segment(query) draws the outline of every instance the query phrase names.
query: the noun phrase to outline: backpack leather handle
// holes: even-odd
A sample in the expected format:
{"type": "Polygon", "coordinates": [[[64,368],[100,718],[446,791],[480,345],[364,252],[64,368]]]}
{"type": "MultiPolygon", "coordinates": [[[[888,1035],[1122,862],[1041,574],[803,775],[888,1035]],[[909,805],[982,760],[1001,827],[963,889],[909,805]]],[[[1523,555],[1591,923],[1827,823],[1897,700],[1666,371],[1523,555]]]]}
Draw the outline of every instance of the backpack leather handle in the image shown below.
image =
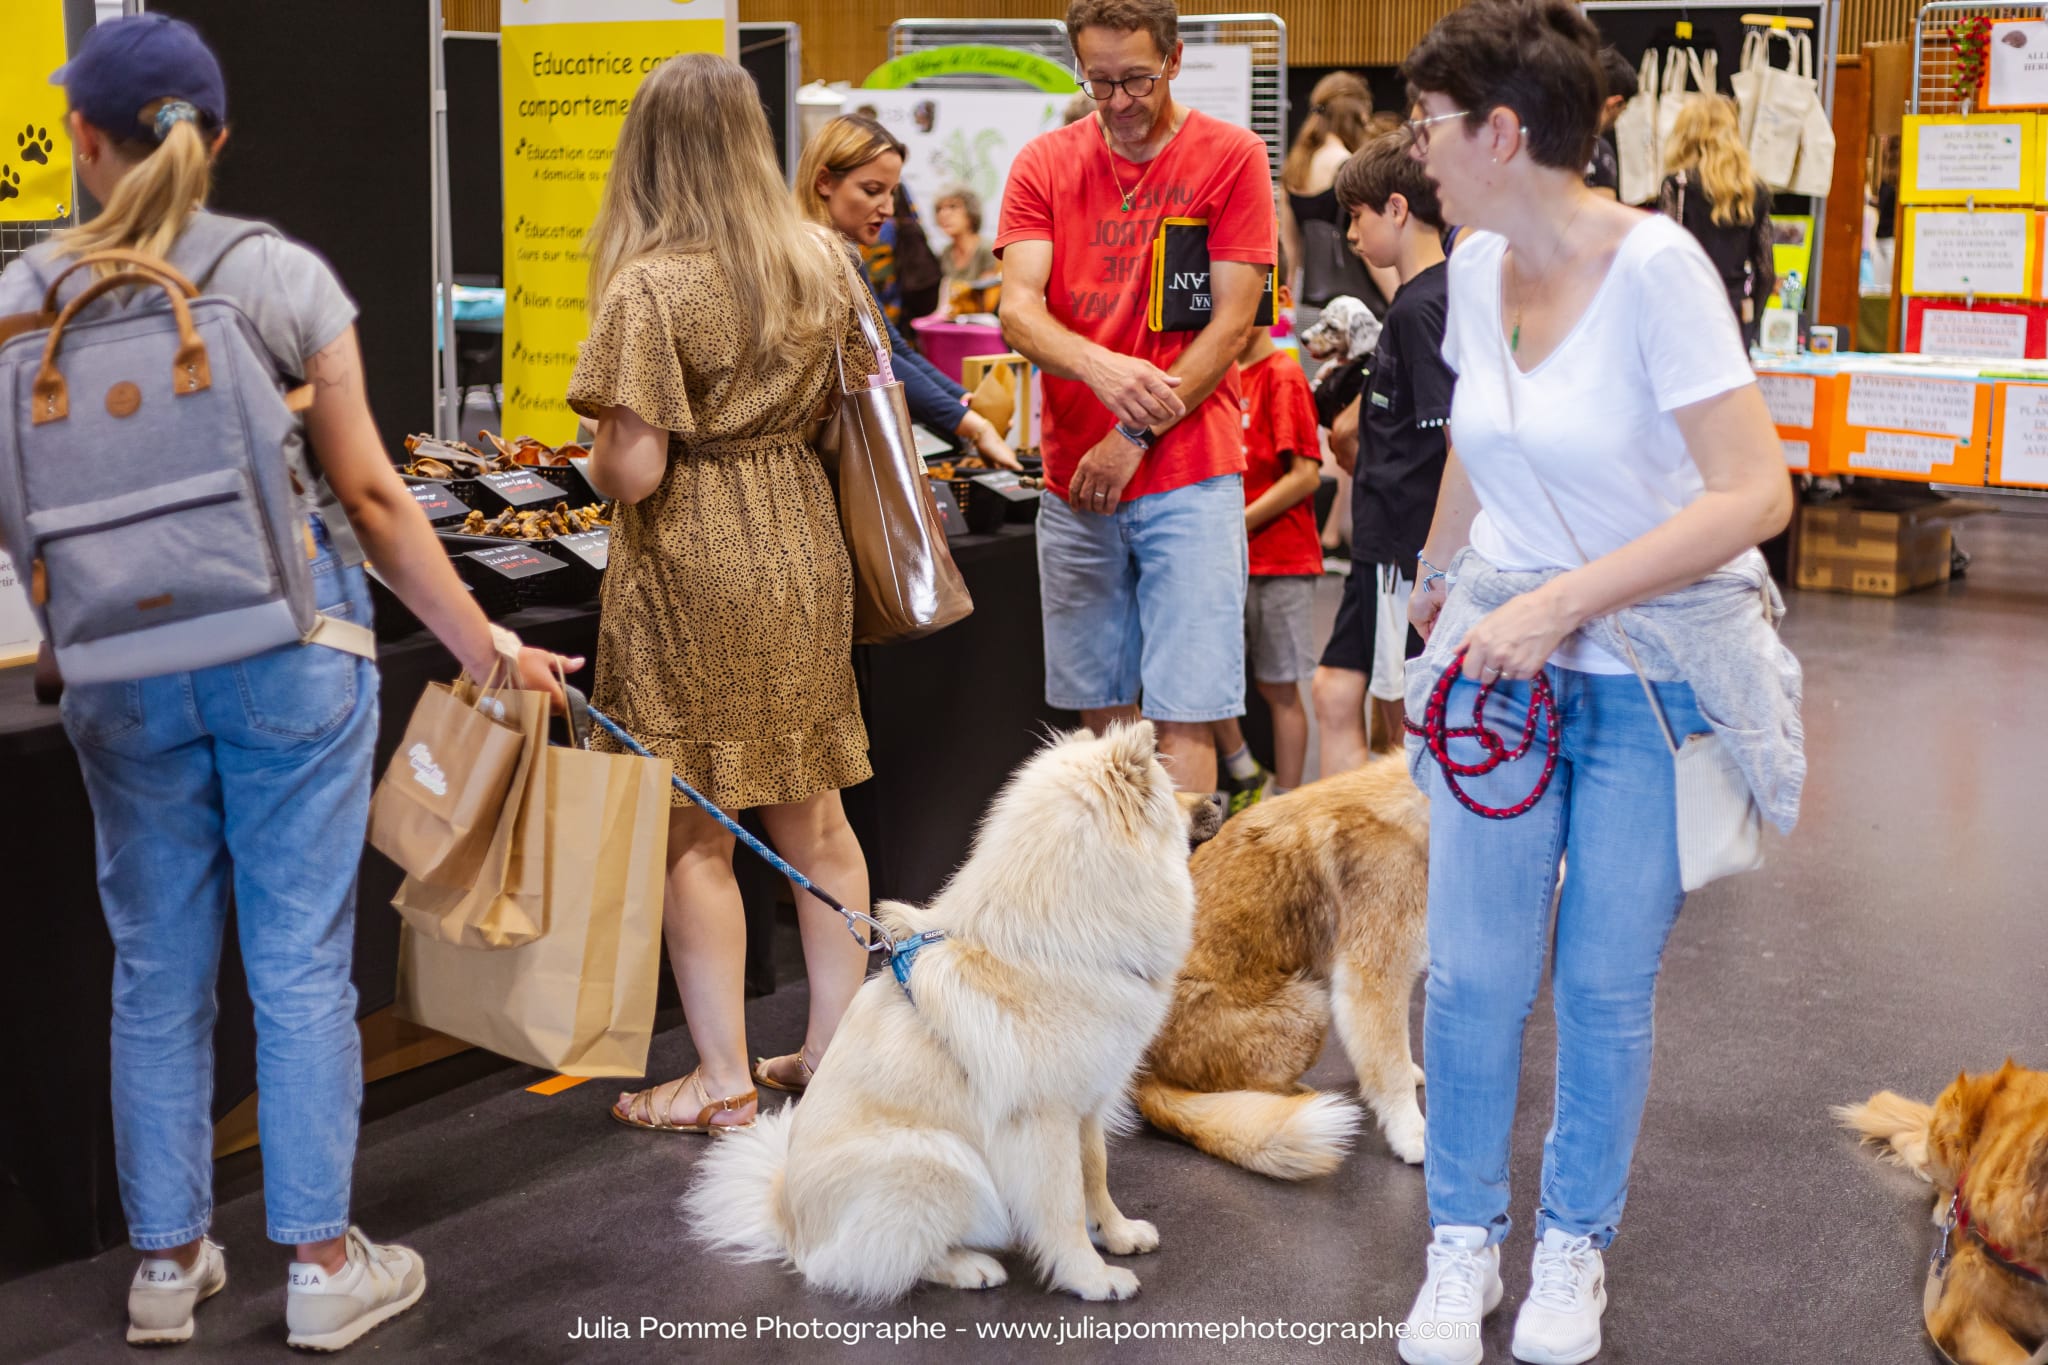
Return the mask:
{"type": "Polygon", "coordinates": [[[161,288],[169,297],[178,327],[180,345],[173,362],[172,389],[175,396],[184,396],[210,388],[210,366],[204,344],[197,331],[185,296],[161,278],[131,270],[97,280],[64,308],[51,328],[32,391],[32,425],[39,425],[68,418],[68,388],[55,362],[65,330],[81,309],[113,289],[134,285],[161,288]]]}
{"type": "Polygon", "coordinates": [[[55,276],[45,292],[43,312],[53,315],[57,313],[59,286],[72,274],[83,268],[106,264],[118,264],[142,270],[161,277],[181,291],[188,298],[196,297],[199,291],[188,278],[165,260],[142,253],[124,249],[109,249],[86,254],[74,260],[55,276]]]}

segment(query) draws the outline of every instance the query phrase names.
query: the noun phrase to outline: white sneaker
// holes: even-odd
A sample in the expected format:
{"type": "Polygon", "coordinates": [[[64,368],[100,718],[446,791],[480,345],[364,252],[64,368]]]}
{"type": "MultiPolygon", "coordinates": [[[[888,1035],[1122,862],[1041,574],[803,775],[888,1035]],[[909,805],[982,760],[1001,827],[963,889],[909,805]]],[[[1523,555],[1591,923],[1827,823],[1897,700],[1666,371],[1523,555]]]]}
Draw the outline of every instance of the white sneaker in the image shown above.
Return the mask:
{"type": "Polygon", "coordinates": [[[1534,1365],[1578,1365],[1597,1356],[1602,1344],[1600,1319],[1606,1305],[1603,1256],[1588,1237],[1572,1237],[1553,1227],[1546,1232],[1533,1257],[1531,1291],[1518,1313],[1511,1349],[1515,1359],[1534,1365]]]}
{"type": "Polygon", "coordinates": [[[1410,1365],[1476,1365],[1484,1358],[1479,1323],[1500,1304],[1503,1292],[1497,1245],[1487,1246],[1487,1229],[1467,1226],[1438,1226],[1427,1252],[1428,1273],[1405,1323],[1406,1334],[1398,1343],[1399,1357],[1410,1365]]]}
{"type": "Polygon", "coordinates": [[[358,1228],[349,1227],[345,1243],[346,1263],[341,1271],[331,1275],[318,1265],[294,1261],[290,1268],[287,1304],[288,1345],[297,1349],[331,1352],[344,1348],[375,1327],[405,1311],[419,1301],[425,1286],[423,1262],[416,1252],[402,1246],[371,1244],[358,1228]]]}
{"type": "Polygon", "coordinates": [[[189,1341],[194,1333],[194,1311],[197,1305],[226,1287],[227,1277],[222,1247],[208,1239],[202,1239],[200,1255],[189,1270],[181,1268],[175,1258],[154,1257],[141,1261],[129,1290],[127,1342],[132,1345],[174,1344],[189,1341]]]}

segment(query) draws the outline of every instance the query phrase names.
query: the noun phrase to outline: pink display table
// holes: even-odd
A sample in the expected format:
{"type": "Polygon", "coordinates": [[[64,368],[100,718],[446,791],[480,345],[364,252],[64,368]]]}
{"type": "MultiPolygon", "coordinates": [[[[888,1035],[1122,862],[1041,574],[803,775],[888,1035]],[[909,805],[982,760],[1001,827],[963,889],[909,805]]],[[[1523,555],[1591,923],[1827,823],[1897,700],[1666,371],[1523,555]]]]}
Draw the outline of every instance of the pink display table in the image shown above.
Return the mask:
{"type": "Polygon", "coordinates": [[[961,382],[964,359],[971,356],[996,355],[1009,353],[999,327],[957,322],[937,316],[912,320],[920,352],[933,366],[956,382],[961,382]]]}

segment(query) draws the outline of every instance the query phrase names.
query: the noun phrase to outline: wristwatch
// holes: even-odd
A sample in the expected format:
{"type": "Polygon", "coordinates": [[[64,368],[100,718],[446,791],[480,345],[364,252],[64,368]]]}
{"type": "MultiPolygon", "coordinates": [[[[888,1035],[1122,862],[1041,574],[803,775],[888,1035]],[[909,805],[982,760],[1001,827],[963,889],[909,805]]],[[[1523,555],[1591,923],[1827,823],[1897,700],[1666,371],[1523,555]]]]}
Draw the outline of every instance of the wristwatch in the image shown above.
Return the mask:
{"type": "Polygon", "coordinates": [[[1153,448],[1156,438],[1148,428],[1141,426],[1134,426],[1119,422],[1115,429],[1118,434],[1140,448],[1141,451],[1148,452],[1153,448]]]}

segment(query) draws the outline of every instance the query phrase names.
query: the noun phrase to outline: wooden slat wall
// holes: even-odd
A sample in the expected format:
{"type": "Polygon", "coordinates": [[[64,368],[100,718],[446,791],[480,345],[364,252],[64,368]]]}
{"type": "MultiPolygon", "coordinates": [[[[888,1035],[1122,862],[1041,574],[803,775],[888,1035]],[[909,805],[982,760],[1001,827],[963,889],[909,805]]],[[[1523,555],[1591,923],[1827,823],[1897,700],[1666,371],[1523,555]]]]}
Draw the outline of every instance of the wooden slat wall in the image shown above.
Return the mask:
{"type": "MultiPolygon", "coordinates": [[[[859,80],[887,58],[887,28],[898,18],[1060,18],[1066,11],[1056,0],[738,0],[739,18],[747,22],[794,22],[802,26],[804,79],[859,80]]],[[[1183,0],[1182,13],[1274,12],[1287,24],[1290,66],[1394,66],[1439,17],[1458,6],[1456,0],[1183,0]]],[[[1845,0],[1840,50],[1854,54],[1864,42],[1909,39],[1919,0],[1845,0]]],[[[500,0],[442,0],[446,25],[455,30],[495,31],[500,0]]]]}

